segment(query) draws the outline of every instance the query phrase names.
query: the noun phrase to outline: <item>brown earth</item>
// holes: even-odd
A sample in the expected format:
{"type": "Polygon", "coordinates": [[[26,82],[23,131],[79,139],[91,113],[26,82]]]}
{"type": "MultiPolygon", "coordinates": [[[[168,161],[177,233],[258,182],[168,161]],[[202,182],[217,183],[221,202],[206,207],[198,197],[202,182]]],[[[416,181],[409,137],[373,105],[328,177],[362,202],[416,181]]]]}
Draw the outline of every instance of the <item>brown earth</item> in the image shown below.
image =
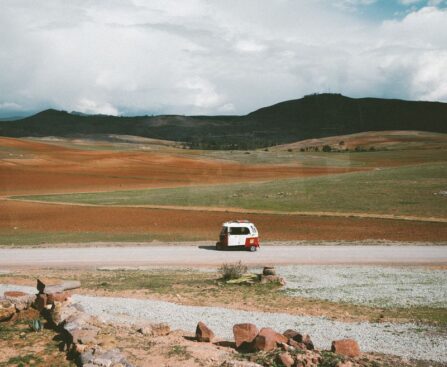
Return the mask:
{"type": "MultiPolygon", "coordinates": [[[[117,208],[79,206],[12,201],[0,201],[0,231],[12,231],[15,227],[18,231],[33,232],[90,232],[120,234],[169,234],[176,236],[210,240],[216,239],[222,222],[235,219],[235,213],[228,212],[196,211],[115,207],[117,208]]],[[[257,214],[243,215],[238,213],[237,217],[243,216],[257,224],[263,240],[351,240],[384,239],[396,241],[444,241],[447,237],[447,227],[446,223],[420,222],[366,218],[325,217],[296,215],[257,214]]]]}
{"type": "Polygon", "coordinates": [[[348,172],[359,170],[351,168],[321,167],[304,167],[297,165],[247,165],[216,160],[181,156],[181,150],[177,153],[170,153],[146,151],[91,151],[60,146],[46,143],[8,138],[0,138],[0,148],[16,152],[10,156],[6,154],[0,161],[0,193],[4,195],[67,192],[102,191],[136,188],[169,187],[189,185],[270,180],[275,178],[304,177],[348,172]]]}

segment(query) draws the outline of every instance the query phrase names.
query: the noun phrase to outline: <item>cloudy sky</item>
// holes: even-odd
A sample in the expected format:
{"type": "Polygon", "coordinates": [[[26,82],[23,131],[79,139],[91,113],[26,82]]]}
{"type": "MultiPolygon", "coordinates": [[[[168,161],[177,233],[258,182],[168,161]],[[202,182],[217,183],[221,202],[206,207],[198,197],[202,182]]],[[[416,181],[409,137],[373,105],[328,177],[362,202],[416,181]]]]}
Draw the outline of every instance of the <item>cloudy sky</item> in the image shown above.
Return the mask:
{"type": "Polygon", "coordinates": [[[317,92],[341,93],[353,97],[368,96],[417,100],[447,101],[447,0],[146,0],[66,0],[0,0],[0,116],[27,114],[50,107],[64,110],[119,115],[174,113],[187,114],[244,114],[263,106],[317,92]]]}

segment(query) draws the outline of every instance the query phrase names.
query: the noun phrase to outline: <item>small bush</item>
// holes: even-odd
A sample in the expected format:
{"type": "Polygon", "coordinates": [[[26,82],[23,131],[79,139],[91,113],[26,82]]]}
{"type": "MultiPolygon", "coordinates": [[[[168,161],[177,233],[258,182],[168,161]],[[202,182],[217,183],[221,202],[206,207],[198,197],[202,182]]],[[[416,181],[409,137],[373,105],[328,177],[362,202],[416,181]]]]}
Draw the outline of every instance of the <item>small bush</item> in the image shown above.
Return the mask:
{"type": "Polygon", "coordinates": [[[240,260],[238,263],[229,264],[225,263],[221,265],[221,266],[218,270],[221,275],[223,280],[227,280],[236,279],[240,278],[243,274],[247,272],[247,266],[243,264],[240,260]]]}

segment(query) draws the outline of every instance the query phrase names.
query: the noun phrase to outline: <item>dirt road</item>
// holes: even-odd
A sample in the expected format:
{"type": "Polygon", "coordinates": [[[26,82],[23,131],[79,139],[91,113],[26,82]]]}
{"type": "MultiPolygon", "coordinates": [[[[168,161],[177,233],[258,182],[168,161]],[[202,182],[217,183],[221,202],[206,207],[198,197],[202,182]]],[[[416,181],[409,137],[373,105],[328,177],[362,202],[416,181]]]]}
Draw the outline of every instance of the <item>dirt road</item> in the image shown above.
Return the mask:
{"type": "Polygon", "coordinates": [[[413,265],[447,265],[447,246],[265,246],[255,253],[244,251],[216,251],[213,246],[151,246],[149,247],[101,247],[79,248],[64,248],[0,249],[0,267],[7,268],[31,266],[36,267],[64,267],[68,266],[81,267],[106,266],[142,266],[146,265],[155,266],[216,266],[226,262],[236,262],[240,260],[247,265],[284,264],[390,264],[413,265]]]}

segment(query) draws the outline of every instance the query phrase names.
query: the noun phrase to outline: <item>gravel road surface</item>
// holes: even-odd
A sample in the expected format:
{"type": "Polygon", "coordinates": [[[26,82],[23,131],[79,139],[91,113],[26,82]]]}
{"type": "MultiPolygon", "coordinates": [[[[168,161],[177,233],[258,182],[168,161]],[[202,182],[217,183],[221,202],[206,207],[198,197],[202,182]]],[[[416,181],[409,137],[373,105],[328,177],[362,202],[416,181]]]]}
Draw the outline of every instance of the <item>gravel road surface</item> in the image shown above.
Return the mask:
{"type": "Polygon", "coordinates": [[[74,266],[146,265],[203,266],[215,266],[227,262],[236,262],[240,260],[247,265],[262,265],[266,264],[279,265],[304,264],[350,264],[354,265],[375,264],[384,264],[419,265],[428,264],[447,265],[447,246],[304,246],[265,246],[254,253],[246,251],[216,251],[214,246],[181,246],[115,247],[61,248],[0,249],[0,267],[43,266],[57,267],[74,266]]]}

